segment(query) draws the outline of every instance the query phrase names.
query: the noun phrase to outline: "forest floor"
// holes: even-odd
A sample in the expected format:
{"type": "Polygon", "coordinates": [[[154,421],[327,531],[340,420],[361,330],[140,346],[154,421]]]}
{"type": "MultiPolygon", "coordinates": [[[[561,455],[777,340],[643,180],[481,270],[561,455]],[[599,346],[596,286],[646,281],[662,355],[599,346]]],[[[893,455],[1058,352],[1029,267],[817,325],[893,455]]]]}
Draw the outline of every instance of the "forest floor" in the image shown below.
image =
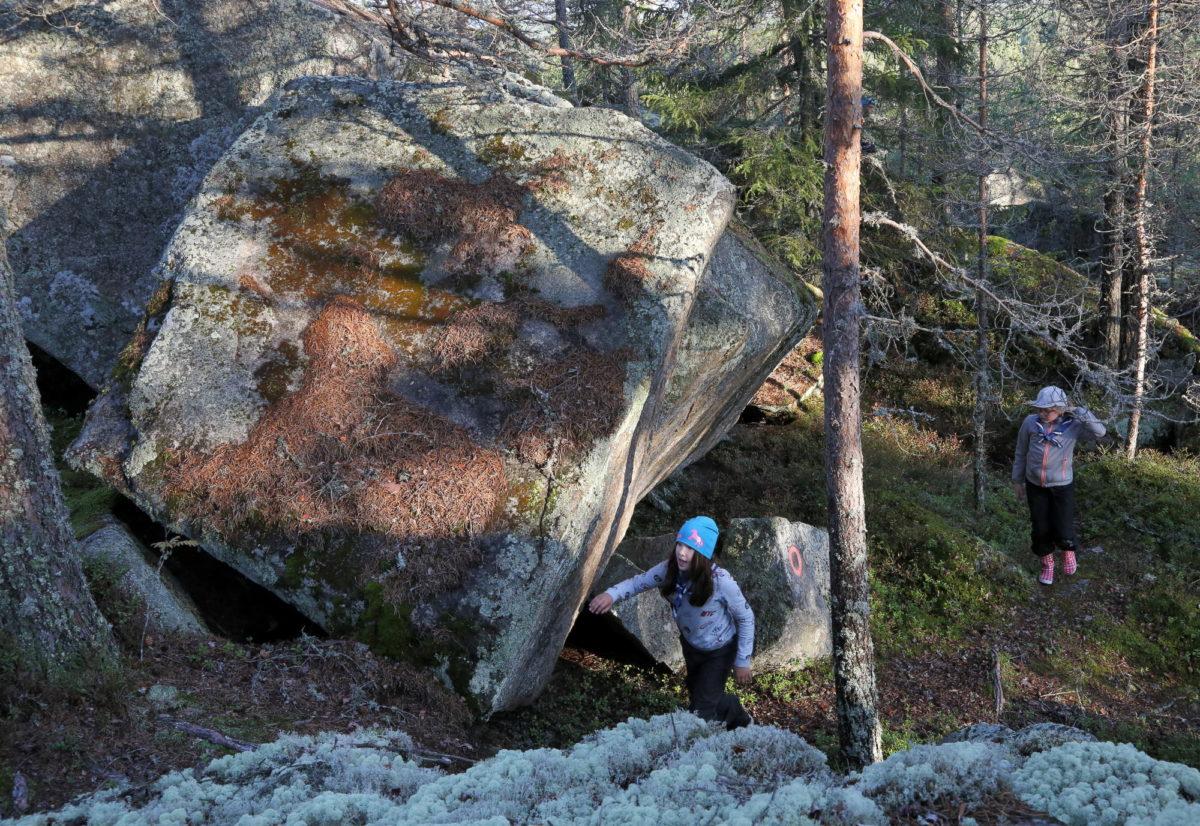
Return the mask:
{"type": "MultiPolygon", "coordinates": [[[[964,391],[922,375],[891,377],[911,395],[879,396],[865,406],[864,440],[877,671],[887,753],[933,741],[971,722],[996,721],[1015,727],[1044,720],[1078,726],[1103,739],[1132,743],[1153,756],[1200,766],[1200,611],[1196,596],[1200,562],[1200,464],[1195,457],[1146,452],[1131,464],[1104,446],[1080,456],[1077,469],[1083,546],[1079,573],[1048,588],[1036,584],[1036,561],[1027,550],[1027,516],[1009,489],[1004,458],[1016,424],[997,427],[993,485],[984,511],[972,509],[969,449],[954,436],[964,391]],[[898,412],[916,408],[933,412],[937,421],[898,412]],[[997,710],[997,672],[1004,702],[997,710]]],[[[166,771],[196,766],[230,751],[213,738],[259,744],[283,732],[350,731],[364,726],[406,729],[418,744],[418,758],[453,770],[504,748],[560,747],[627,718],[665,712],[683,703],[682,679],[603,635],[604,626],[581,623],[564,648],[550,684],[535,705],[477,724],[462,702],[426,674],[373,655],[358,643],[305,636],[265,643],[157,638],[125,633],[123,671],[97,677],[91,692],[30,693],[14,683],[0,687],[0,817],[17,813],[13,792],[24,784],[29,810],[45,810],[111,784],[147,784],[166,771]]],[[[819,398],[813,406],[737,427],[715,450],[659,488],[670,513],[643,503],[630,532],[647,536],[670,531],[681,517],[704,511],[719,519],[774,515],[823,525],[825,504],[819,398]]],[[[758,722],[794,730],[839,764],[831,665],[827,660],[759,673],[740,693],[758,722]]],[[[80,532],[90,530],[112,495],[85,489],[86,479],[64,479],[80,532]]],[[[793,363],[789,383],[806,372],[793,363]]]]}

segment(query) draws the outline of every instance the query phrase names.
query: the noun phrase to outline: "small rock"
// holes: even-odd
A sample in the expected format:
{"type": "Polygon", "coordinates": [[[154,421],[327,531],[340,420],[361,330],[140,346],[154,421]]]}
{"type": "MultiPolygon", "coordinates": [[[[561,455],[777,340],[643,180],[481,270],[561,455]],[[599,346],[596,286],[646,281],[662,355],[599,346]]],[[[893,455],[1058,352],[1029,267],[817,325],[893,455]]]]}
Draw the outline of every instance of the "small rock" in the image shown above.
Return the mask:
{"type": "Polygon", "coordinates": [[[179,708],[182,704],[179,697],[178,689],[170,685],[156,684],[148,689],[146,696],[152,706],[161,711],[173,710],[179,708]]]}

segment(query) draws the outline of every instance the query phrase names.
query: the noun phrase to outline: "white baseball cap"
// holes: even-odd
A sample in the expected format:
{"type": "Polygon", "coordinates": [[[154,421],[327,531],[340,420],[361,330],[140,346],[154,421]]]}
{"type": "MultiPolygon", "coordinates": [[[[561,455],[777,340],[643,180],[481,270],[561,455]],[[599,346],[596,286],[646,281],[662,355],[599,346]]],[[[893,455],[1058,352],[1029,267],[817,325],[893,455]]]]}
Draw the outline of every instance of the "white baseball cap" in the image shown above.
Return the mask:
{"type": "Polygon", "coordinates": [[[1036,399],[1026,403],[1030,406],[1040,409],[1065,408],[1069,406],[1067,395],[1062,389],[1056,386],[1046,386],[1041,389],[1038,394],[1036,399]]]}

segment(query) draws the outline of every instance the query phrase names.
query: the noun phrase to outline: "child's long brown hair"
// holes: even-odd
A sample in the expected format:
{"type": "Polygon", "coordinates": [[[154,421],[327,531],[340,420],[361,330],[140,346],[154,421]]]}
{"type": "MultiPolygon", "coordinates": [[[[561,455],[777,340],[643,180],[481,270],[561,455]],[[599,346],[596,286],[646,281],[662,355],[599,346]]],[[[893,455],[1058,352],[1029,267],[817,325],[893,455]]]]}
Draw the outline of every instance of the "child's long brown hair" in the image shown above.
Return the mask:
{"type": "MultiPolygon", "coordinates": [[[[713,572],[714,562],[697,552],[693,555],[689,571],[691,582],[689,601],[691,605],[698,607],[703,605],[711,598],[713,591],[713,572]]],[[[680,572],[677,561],[673,542],[668,558],[667,576],[659,591],[669,602],[673,597],[680,572]]],[[[717,542],[717,550],[721,547],[720,541],[717,542]]]]}

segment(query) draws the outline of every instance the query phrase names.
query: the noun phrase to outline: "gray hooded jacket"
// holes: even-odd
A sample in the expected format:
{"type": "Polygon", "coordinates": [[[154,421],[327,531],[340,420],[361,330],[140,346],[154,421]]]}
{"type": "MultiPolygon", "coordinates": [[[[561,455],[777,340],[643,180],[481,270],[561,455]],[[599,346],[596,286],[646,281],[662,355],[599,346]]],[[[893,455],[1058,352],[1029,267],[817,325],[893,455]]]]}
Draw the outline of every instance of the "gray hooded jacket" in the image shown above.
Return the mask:
{"type": "MultiPolygon", "coordinates": [[[[715,650],[727,644],[736,635],[738,639],[735,667],[749,667],[751,658],[755,631],[754,614],[736,582],[725,569],[713,565],[713,594],[702,606],[693,606],[688,599],[690,595],[689,581],[682,577],[672,601],[672,611],[682,637],[695,648],[705,651],[715,650]]],[[[661,588],[667,577],[668,563],[664,560],[647,571],[612,586],[605,592],[617,603],[648,590],[661,588]]]]}
{"type": "Polygon", "coordinates": [[[1105,436],[1106,428],[1094,415],[1084,408],[1077,406],[1050,425],[1044,425],[1037,414],[1027,416],[1019,429],[1012,473],[1013,482],[1027,482],[1043,487],[1055,487],[1069,485],[1073,480],[1073,454],[1077,441],[1084,440],[1093,442],[1105,436]]]}

